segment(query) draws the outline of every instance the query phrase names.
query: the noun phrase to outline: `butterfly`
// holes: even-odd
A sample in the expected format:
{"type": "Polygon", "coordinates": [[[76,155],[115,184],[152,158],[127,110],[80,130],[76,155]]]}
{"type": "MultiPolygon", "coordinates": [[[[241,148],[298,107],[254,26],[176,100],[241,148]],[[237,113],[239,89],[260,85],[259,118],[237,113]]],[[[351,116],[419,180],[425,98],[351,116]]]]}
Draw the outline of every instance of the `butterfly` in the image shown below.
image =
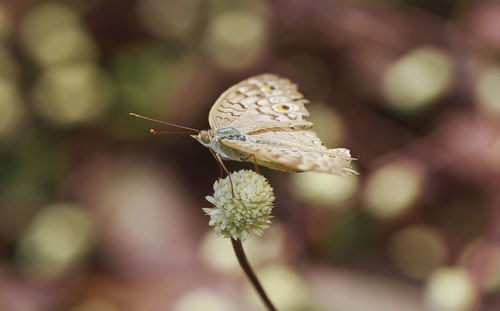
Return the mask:
{"type": "Polygon", "coordinates": [[[273,74],[261,74],[247,79],[231,87],[220,96],[212,107],[209,114],[209,122],[211,129],[200,131],[197,135],[190,135],[213,152],[216,156],[223,160],[248,161],[253,161],[257,164],[277,170],[297,172],[312,171],[336,174],[353,174],[357,173],[351,168],[351,158],[349,150],[344,148],[328,149],[312,129],[313,123],[304,119],[310,115],[305,106],[309,101],[298,91],[297,86],[289,80],[273,74]]]}
{"type": "MultiPolygon", "coordinates": [[[[130,113],[133,116],[197,132],[193,137],[210,150],[221,166],[229,173],[221,160],[226,160],[254,162],[257,171],[259,165],[283,171],[299,172],[312,171],[336,174],[357,174],[351,167],[351,158],[349,150],[344,148],[328,149],[312,129],[313,123],[304,119],[310,115],[304,105],[310,102],[298,91],[297,86],[289,80],[273,74],[262,74],[244,80],[225,91],[216,101],[209,113],[210,130],[199,130],[153,119],[130,113]]],[[[152,133],[174,133],[176,132],[151,130],[152,133]]]]}

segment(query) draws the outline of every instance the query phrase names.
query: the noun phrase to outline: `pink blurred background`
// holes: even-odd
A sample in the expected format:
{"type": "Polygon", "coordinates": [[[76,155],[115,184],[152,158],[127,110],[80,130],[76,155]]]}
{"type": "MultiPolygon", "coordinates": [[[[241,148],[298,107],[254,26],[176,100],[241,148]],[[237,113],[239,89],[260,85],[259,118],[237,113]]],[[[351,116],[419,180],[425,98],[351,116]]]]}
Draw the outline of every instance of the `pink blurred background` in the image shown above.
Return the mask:
{"type": "MultiPolygon", "coordinates": [[[[187,135],[150,135],[147,130],[161,126],[127,116],[130,111],[194,128],[208,128],[207,113],[218,96],[233,84],[255,74],[270,72],[292,79],[311,103],[308,107],[317,132],[329,147],[349,147],[360,176],[342,177],[308,173],[294,174],[262,169],[277,193],[272,227],[262,237],[244,243],[263,285],[280,310],[396,311],[437,310],[500,310],[500,1],[476,0],[385,0],[249,1],[209,0],[89,0],[55,1],[1,0],[0,5],[0,311],[52,311],[263,310],[237,264],[228,240],[213,236],[201,208],[210,206],[204,197],[210,194],[219,169],[207,150],[187,135]]],[[[229,169],[252,168],[252,164],[228,163],[229,169]]]]}

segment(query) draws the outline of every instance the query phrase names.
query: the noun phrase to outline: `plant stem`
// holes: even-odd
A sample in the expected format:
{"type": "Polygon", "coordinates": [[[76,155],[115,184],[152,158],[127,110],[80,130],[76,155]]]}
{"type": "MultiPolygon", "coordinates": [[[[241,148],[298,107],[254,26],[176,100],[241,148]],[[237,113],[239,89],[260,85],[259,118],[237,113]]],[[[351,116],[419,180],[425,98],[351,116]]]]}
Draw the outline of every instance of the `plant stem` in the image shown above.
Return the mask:
{"type": "Polygon", "coordinates": [[[258,294],[269,311],[277,311],[277,310],[272,303],[263,288],[254,272],[249,263],[246,255],[243,248],[241,241],[230,238],[234,249],[235,253],[240,265],[251,282],[258,294]]]}

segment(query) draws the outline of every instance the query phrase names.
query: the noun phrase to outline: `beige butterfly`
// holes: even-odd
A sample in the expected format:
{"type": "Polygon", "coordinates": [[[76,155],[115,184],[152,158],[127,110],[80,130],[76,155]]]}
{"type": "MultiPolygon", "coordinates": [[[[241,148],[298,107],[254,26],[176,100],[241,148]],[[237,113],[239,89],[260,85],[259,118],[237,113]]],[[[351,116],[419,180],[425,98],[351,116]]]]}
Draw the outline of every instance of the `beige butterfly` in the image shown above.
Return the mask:
{"type": "MultiPolygon", "coordinates": [[[[197,132],[193,137],[210,150],[221,166],[229,174],[221,160],[248,161],[253,161],[258,172],[257,164],[278,170],[298,172],[313,171],[337,174],[357,174],[350,166],[352,159],[348,150],[343,148],[328,149],[312,130],[313,123],[304,119],[309,113],[304,105],[309,102],[298,91],[296,85],[289,80],[272,74],[261,74],[247,79],[231,87],[223,93],[212,107],[209,116],[210,130],[199,130],[149,118],[132,113],[130,115],[184,129],[197,132]]],[[[152,133],[176,133],[169,131],[161,131],[151,130],[152,133]]]]}
{"type": "Polygon", "coordinates": [[[313,123],[303,119],[310,114],[304,106],[308,102],[298,90],[296,85],[289,80],[273,74],[261,74],[247,79],[231,87],[222,94],[211,108],[209,115],[210,130],[204,130],[191,136],[210,149],[219,160],[249,161],[274,169],[293,172],[314,171],[336,174],[357,173],[349,166],[352,159],[348,150],[343,148],[328,149],[312,129],[313,123]]]}

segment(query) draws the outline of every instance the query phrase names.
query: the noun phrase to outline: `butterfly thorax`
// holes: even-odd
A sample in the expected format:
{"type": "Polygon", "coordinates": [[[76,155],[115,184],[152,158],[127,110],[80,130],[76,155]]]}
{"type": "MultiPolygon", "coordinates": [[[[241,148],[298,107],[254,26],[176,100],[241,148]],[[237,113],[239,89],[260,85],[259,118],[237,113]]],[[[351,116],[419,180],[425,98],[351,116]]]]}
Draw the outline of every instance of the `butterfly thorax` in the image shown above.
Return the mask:
{"type": "Polygon", "coordinates": [[[201,144],[210,149],[220,156],[222,159],[227,160],[244,161],[248,159],[248,154],[238,150],[228,147],[221,143],[222,140],[232,140],[245,141],[247,140],[247,136],[243,134],[233,127],[226,127],[213,130],[203,130],[197,135],[193,135],[192,137],[199,141],[201,144]]]}

